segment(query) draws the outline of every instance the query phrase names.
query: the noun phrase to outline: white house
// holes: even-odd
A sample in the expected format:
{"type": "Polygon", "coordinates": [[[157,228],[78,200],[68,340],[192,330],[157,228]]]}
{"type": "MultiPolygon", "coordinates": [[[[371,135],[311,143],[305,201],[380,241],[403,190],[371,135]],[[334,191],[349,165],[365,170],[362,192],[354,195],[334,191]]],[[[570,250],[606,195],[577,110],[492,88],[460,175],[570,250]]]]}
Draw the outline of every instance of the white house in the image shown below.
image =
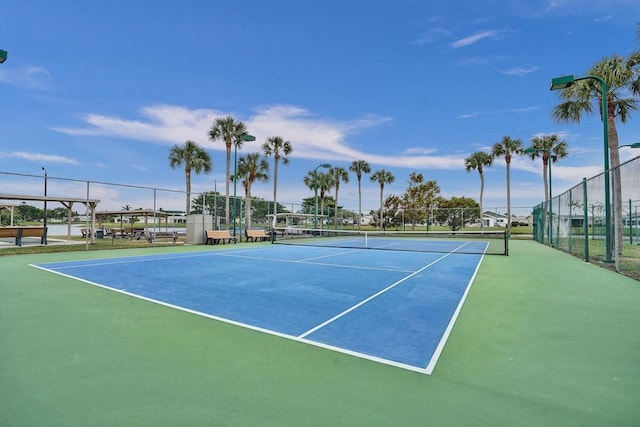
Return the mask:
{"type": "Polygon", "coordinates": [[[488,211],[483,212],[483,225],[487,227],[507,227],[508,221],[508,216],[494,212],[488,211]]]}

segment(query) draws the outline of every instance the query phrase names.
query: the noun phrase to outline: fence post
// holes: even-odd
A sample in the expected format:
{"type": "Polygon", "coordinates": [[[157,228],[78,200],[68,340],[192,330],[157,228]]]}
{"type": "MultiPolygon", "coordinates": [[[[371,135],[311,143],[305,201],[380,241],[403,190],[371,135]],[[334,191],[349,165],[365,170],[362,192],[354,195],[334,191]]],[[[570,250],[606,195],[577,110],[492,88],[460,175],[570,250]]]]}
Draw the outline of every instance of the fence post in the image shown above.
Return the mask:
{"type": "Polygon", "coordinates": [[[633,242],[633,224],[632,219],[633,221],[632,210],[632,201],[633,200],[629,199],[629,230],[630,235],[629,237],[630,243],[632,246],[633,242]]]}
{"type": "MultiPolygon", "coordinates": [[[[589,262],[590,259],[589,254],[589,245],[588,222],[588,202],[587,181],[586,177],[583,177],[583,190],[584,206],[583,210],[584,214],[583,226],[584,232],[584,258],[585,262],[589,262]]],[[[595,222],[594,225],[595,228],[595,222]]]]}

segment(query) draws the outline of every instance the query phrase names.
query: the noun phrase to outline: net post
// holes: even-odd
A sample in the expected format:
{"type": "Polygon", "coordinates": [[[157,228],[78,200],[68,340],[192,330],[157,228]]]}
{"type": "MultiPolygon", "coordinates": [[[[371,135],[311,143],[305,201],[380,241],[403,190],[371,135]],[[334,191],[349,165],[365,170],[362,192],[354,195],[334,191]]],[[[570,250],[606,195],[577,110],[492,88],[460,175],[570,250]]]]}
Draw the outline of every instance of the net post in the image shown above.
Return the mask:
{"type": "Polygon", "coordinates": [[[504,234],[505,255],[506,256],[510,255],[509,254],[509,240],[507,231],[505,231],[504,234]]]}

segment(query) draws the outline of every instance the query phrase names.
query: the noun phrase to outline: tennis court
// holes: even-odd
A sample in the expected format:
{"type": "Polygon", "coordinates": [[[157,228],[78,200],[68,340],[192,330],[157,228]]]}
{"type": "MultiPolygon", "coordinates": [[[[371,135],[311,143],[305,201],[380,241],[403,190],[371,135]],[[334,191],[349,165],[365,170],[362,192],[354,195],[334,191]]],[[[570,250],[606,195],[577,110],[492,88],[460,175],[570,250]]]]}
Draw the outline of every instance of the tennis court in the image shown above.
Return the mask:
{"type": "Polygon", "coordinates": [[[38,264],[35,267],[146,300],[301,342],[318,346],[422,373],[431,374],[480,265],[486,244],[456,242],[450,252],[442,253],[397,251],[393,250],[375,251],[359,248],[307,247],[283,245],[245,246],[223,251],[216,250],[194,253],[110,258],[38,264]],[[462,249],[476,244],[478,254],[456,254],[456,248],[462,249]]]}

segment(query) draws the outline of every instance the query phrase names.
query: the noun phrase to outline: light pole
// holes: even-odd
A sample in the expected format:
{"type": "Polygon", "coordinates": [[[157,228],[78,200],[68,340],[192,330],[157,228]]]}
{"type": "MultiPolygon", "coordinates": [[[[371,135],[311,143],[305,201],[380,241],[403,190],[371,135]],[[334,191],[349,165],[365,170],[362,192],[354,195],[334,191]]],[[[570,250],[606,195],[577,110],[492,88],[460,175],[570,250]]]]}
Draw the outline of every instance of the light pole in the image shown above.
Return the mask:
{"type": "Polygon", "coordinates": [[[602,112],[604,150],[604,166],[605,212],[605,258],[604,262],[608,263],[612,263],[611,254],[611,211],[610,192],[609,169],[609,156],[608,133],[608,115],[607,84],[601,77],[589,75],[582,77],[576,77],[571,75],[553,78],[550,86],[550,90],[558,90],[568,88],[575,82],[581,80],[591,79],[599,81],[601,86],[602,112]]]}
{"type": "Polygon", "coordinates": [[[640,148],[640,143],[632,143],[634,144],[619,145],[619,148],[625,147],[629,147],[633,149],[638,148],[640,148]]]}
{"type": "Polygon", "coordinates": [[[0,49],[0,64],[5,62],[7,58],[8,54],[7,51],[3,50],[0,49]]]}
{"type": "Polygon", "coordinates": [[[47,242],[46,237],[47,233],[46,228],[47,230],[47,203],[46,199],[47,195],[47,180],[48,176],[47,171],[43,166],[42,169],[43,173],[44,171],[44,198],[45,196],[44,205],[44,214],[43,225],[45,229],[45,231],[41,240],[41,243],[46,244],[47,242]]]}
{"type": "Polygon", "coordinates": [[[318,171],[317,173],[318,168],[331,168],[331,165],[327,163],[325,163],[318,165],[314,170],[314,200],[315,204],[314,217],[314,229],[317,229],[317,214],[318,206],[317,195],[317,191],[318,171]]]}
{"type": "Polygon", "coordinates": [[[234,144],[234,173],[233,177],[234,183],[234,191],[233,214],[233,234],[234,240],[236,237],[236,218],[237,200],[236,196],[237,178],[237,150],[238,144],[242,141],[255,141],[256,139],[254,135],[244,134],[240,140],[236,140],[234,144]]]}

